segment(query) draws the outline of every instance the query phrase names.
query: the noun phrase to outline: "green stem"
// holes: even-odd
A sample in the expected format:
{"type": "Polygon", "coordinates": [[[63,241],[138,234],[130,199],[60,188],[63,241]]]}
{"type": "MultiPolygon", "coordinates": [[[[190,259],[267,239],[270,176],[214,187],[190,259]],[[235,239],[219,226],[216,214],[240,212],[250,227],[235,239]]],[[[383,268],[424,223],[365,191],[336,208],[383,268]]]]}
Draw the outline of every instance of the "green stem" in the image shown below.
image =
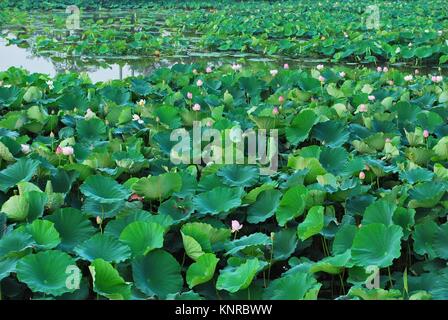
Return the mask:
{"type": "Polygon", "coordinates": [[[272,264],[274,249],[274,241],[272,241],[271,253],[270,258],[268,270],[268,284],[269,286],[270,278],[271,268],[272,264]]]}
{"type": "Polygon", "coordinates": [[[393,284],[391,274],[390,267],[386,268],[388,269],[388,274],[389,278],[390,288],[391,289],[393,288],[393,284]]]}
{"type": "Polygon", "coordinates": [[[345,272],[345,269],[342,274],[339,274],[340,282],[342,290],[343,295],[345,295],[345,287],[343,279],[343,276],[345,272]]]}

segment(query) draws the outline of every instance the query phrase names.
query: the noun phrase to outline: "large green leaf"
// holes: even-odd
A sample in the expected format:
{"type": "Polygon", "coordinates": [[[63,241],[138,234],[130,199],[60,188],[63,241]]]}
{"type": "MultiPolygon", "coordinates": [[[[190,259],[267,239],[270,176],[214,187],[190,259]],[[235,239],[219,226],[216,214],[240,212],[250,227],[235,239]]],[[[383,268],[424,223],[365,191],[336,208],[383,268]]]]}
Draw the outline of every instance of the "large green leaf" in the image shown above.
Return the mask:
{"type": "Polygon", "coordinates": [[[435,237],[434,246],[435,251],[439,257],[443,259],[448,260],[448,223],[446,223],[441,226],[440,227],[435,237]]]}
{"type": "Polygon", "coordinates": [[[297,185],[287,190],[283,196],[280,202],[279,206],[276,211],[276,218],[280,226],[284,226],[287,222],[294,219],[299,216],[303,214],[306,204],[306,196],[308,192],[305,186],[301,185],[297,185]]]}
{"type": "Polygon", "coordinates": [[[77,122],[76,129],[79,139],[91,143],[96,141],[106,139],[107,127],[101,119],[97,118],[93,118],[88,120],[82,120],[77,122]]]}
{"type": "Polygon", "coordinates": [[[412,189],[409,192],[409,196],[411,200],[409,202],[409,208],[431,208],[435,206],[440,200],[446,191],[446,187],[444,184],[437,182],[424,182],[418,184],[412,189]]]}
{"type": "Polygon", "coordinates": [[[268,300],[308,300],[313,298],[316,299],[317,295],[321,285],[317,282],[313,275],[309,273],[300,272],[296,272],[291,274],[286,275],[272,281],[269,286],[266,290],[263,295],[263,299],[268,300]]]}
{"type": "Polygon", "coordinates": [[[180,191],[182,186],[182,178],[180,174],[176,173],[165,173],[158,176],[151,176],[147,178],[142,178],[137,182],[132,187],[134,191],[138,194],[143,196],[148,199],[152,199],[163,200],[169,197],[172,193],[180,191]]]}
{"type": "Polygon", "coordinates": [[[88,218],[82,215],[80,211],[72,208],[64,208],[58,210],[51,215],[44,217],[54,223],[54,227],[60,235],[61,241],[59,248],[65,251],[70,251],[79,244],[88,239],[95,234],[96,230],[88,219],[88,218]]]}
{"type": "Polygon", "coordinates": [[[126,245],[122,243],[116,238],[110,235],[98,233],[94,236],[76,247],[74,251],[77,255],[83,259],[88,261],[92,261],[99,258],[107,262],[111,262],[118,263],[127,260],[131,255],[131,249],[126,245]]]}
{"type": "Polygon", "coordinates": [[[309,109],[305,109],[298,114],[292,121],[290,126],[285,129],[286,135],[288,142],[293,144],[297,144],[305,140],[308,136],[312,128],[317,122],[319,118],[313,110],[309,109]]]}
{"type": "Polygon", "coordinates": [[[111,178],[105,176],[97,175],[88,177],[81,186],[80,190],[85,196],[90,198],[100,203],[108,204],[109,203],[113,203],[125,200],[131,195],[130,191],[111,178]]]}
{"type": "Polygon", "coordinates": [[[266,235],[262,233],[253,233],[247,236],[244,236],[239,239],[234,240],[225,244],[225,249],[227,250],[227,254],[232,255],[236,254],[242,250],[252,247],[263,247],[271,244],[271,238],[266,235]]]}
{"type": "Polygon", "coordinates": [[[365,267],[370,266],[376,266],[380,268],[391,266],[394,259],[400,257],[401,253],[401,239],[403,235],[403,231],[399,226],[393,225],[387,226],[380,223],[374,223],[361,227],[357,232],[354,238],[351,251],[353,260],[357,265],[365,267]]]}
{"type": "Polygon", "coordinates": [[[259,170],[256,166],[233,165],[227,165],[218,170],[217,175],[223,178],[224,183],[232,187],[248,187],[253,185],[257,182],[259,174],[259,170]]]}
{"type": "Polygon", "coordinates": [[[160,224],[152,222],[136,221],[124,228],[120,236],[120,241],[121,241],[130,247],[133,256],[146,255],[148,252],[157,248],[162,248],[164,239],[164,228],[160,224]]]}
{"type": "Polygon", "coordinates": [[[344,144],[348,140],[349,136],[349,132],[344,122],[340,121],[330,120],[331,121],[321,122],[314,126],[313,131],[313,136],[327,146],[332,147],[338,147],[344,144]]]}
{"type": "Polygon", "coordinates": [[[27,233],[17,229],[10,232],[3,236],[0,240],[0,258],[8,257],[12,257],[19,256],[20,252],[32,247],[35,243],[31,235],[27,233]]]}
{"type": "Polygon", "coordinates": [[[220,271],[220,275],[218,277],[216,285],[216,289],[221,290],[225,290],[229,292],[234,293],[240,290],[245,289],[252,283],[252,281],[259,270],[260,266],[259,260],[257,258],[253,258],[248,260],[242,264],[236,267],[232,266],[228,266],[220,271]]]}
{"type": "Polygon", "coordinates": [[[52,251],[43,251],[36,254],[29,254],[17,262],[17,276],[20,281],[25,283],[33,292],[40,292],[54,296],[58,296],[67,292],[72,292],[76,289],[76,285],[72,288],[67,285],[67,279],[69,275],[68,271],[70,266],[76,268],[76,261],[67,254],[57,250],[52,251]]]}
{"type": "Polygon", "coordinates": [[[156,296],[162,299],[166,297],[169,294],[173,294],[179,292],[182,288],[184,282],[181,273],[181,269],[180,265],[174,257],[169,253],[163,250],[155,250],[144,256],[137,257],[132,263],[133,278],[135,282],[136,287],[148,296],[156,296]]]}
{"type": "Polygon", "coordinates": [[[26,158],[20,158],[17,162],[9,166],[5,169],[0,172],[0,190],[4,192],[8,191],[11,187],[15,186],[18,182],[25,181],[29,181],[32,177],[36,171],[39,165],[38,161],[26,158]]]}
{"type": "Polygon", "coordinates": [[[117,270],[113,268],[113,266],[107,262],[101,259],[95,259],[89,267],[90,272],[92,276],[93,282],[93,290],[97,293],[109,299],[114,300],[126,300],[131,298],[131,284],[127,283],[119,274],[117,270]]]}
{"type": "Polygon", "coordinates": [[[216,214],[229,212],[231,210],[240,206],[241,204],[241,200],[242,190],[239,188],[234,188],[218,187],[209,191],[196,195],[193,199],[193,204],[195,208],[199,213],[204,215],[209,214],[215,215],[216,214]]]}
{"type": "Polygon", "coordinates": [[[363,215],[362,225],[365,225],[373,223],[381,223],[387,226],[393,224],[393,217],[394,213],[397,208],[396,204],[386,199],[382,199],[375,202],[369,205],[363,215]]]}
{"type": "Polygon", "coordinates": [[[215,271],[216,266],[219,260],[214,254],[210,253],[205,253],[199,257],[194,263],[190,265],[187,271],[186,276],[186,280],[190,289],[197,285],[207,282],[212,279],[215,271]]]}
{"type": "Polygon", "coordinates": [[[435,251],[434,244],[437,235],[440,231],[439,227],[433,220],[427,220],[422,222],[415,225],[413,236],[414,242],[414,251],[418,254],[423,255],[427,254],[430,259],[437,257],[437,253],[435,251]]]}
{"type": "Polygon", "coordinates": [[[47,220],[36,220],[31,224],[27,226],[27,232],[30,233],[37,245],[41,249],[52,249],[59,245],[61,241],[59,234],[55,227],[53,223],[47,220]]]}
{"type": "Polygon", "coordinates": [[[187,255],[194,260],[195,260],[204,253],[209,253],[213,252],[214,247],[218,245],[222,245],[230,236],[231,232],[228,228],[215,228],[209,224],[197,222],[192,223],[188,223],[183,225],[181,229],[181,233],[184,246],[187,255]]]}
{"type": "Polygon", "coordinates": [[[251,223],[255,224],[266,221],[268,218],[272,217],[277,209],[282,194],[279,190],[274,189],[268,190],[263,191],[259,194],[255,203],[254,203],[248,208],[247,221],[251,223]]]}
{"type": "Polygon", "coordinates": [[[274,233],[274,240],[273,247],[274,253],[273,258],[276,260],[285,260],[289,258],[293,254],[297,247],[298,242],[296,230],[293,228],[288,229],[283,229],[278,232],[274,233]]]}
{"type": "Polygon", "coordinates": [[[298,237],[303,241],[316,234],[320,233],[324,226],[324,207],[320,206],[313,206],[308,212],[306,216],[304,221],[298,225],[297,230],[298,237]]]}

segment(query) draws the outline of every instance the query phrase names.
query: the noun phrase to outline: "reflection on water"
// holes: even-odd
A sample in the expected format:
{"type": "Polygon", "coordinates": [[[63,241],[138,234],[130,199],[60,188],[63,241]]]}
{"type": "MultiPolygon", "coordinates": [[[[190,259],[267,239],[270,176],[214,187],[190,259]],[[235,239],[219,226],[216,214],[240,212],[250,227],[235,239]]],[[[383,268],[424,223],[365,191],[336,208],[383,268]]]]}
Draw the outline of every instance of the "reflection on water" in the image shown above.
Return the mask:
{"type": "Polygon", "coordinates": [[[136,75],[136,73],[128,63],[121,66],[117,63],[111,64],[101,67],[89,66],[79,66],[75,63],[70,63],[69,59],[61,59],[61,62],[55,62],[50,59],[34,55],[27,50],[14,45],[6,46],[6,41],[0,38],[0,70],[5,70],[12,66],[17,67],[21,67],[32,73],[45,73],[54,76],[58,73],[69,71],[87,72],[93,82],[105,81],[113,79],[121,79],[129,76],[136,75]]]}
{"type": "Polygon", "coordinates": [[[192,52],[188,55],[180,55],[162,58],[146,57],[113,57],[103,58],[99,57],[88,59],[89,58],[59,57],[52,55],[46,57],[33,55],[30,51],[30,49],[22,48],[16,45],[6,45],[6,40],[0,38],[0,70],[5,70],[12,66],[17,67],[21,67],[34,74],[34,72],[48,74],[52,76],[68,71],[77,72],[84,72],[88,74],[93,82],[106,81],[116,79],[122,79],[131,76],[144,75],[148,74],[156,68],[163,67],[169,67],[176,63],[202,63],[211,65],[218,67],[224,64],[230,64],[236,61],[244,61],[245,65],[254,65],[265,64],[273,66],[277,66],[284,62],[292,63],[286,59],[275,59],[260,57],[259,55],[238,53],[210,53],[192,52]]]}
{"type": "MultiPolygon", "coordinates": [[[[51,76],[68,71],[88,74],[92,82],[102,82],[117,79],[123,79],[130,76],[147,75],[157,68],[164,67],[169,67],[177,63],[201,63],[218,67],[224,64],[241,63],[248,68],[258,67],[264,65],[274,68],[280,68],[284,63],[288,63],[292,68],[309,68],[327,60],[324,59],[293,59],[281,56],[268,57],[249,53],[203,52],[191,52],[187,55],[177,55],[160,58],[135,56],[129,57],[60,57],[56,52],[49,52],[48,56],[34,55],[30,49],[22,48],[16,45],[6,45],[6,40],[0,37],[0,71],[6,70],[10,67],[21,67],[32,73],[43,73],[51,76]]],[[[427,67],[419,69],[424,72],[430,73],[434,71],[435,67],[427,67]]],[[[412,72],[414,68],[407,66],[395,66],[400,69],[412,72]]],[[[354,67],[358,64],[347,64],[346,67],[354,67]]],[[[332,65],[326,61],[326,65],[332,65]]],[[[373,69],[375,66],[370,65],[373,69]]]]}

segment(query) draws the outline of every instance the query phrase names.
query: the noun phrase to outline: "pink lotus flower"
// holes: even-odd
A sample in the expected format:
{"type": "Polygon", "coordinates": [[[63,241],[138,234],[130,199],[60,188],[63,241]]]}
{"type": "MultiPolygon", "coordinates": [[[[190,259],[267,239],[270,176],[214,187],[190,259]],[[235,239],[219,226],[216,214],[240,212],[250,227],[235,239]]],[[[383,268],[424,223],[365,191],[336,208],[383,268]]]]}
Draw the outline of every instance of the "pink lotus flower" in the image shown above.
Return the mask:
{"type": "Polygon", "coordinates": [[[197,80],[196,84],[199,88],[200,87],[203,85],[203,82],[200,78],[199,80],[197,80]]]}
{"type": "Polygon", "coordinates": [[[31,148],[30,145],[26,144],[21,144],[21,149],[22,153],[27,154],[31,152],[31,148]]]}
{"type": "Polygon", "coordinates": [[[212,72],[212,68],[211,67],[207,67],[206,69],[206,73],[211,73],[212,72]]]}
{"type": "Polygon", "coordinates": [[[197,103],[193,105],[192,110],[195,111],[200,111],[201,110],[201,106],[197,103]]]}
{"type": "Polygon", "coordinates": [[[404,77],[404,80],[409,82],[410,81],[414,80],[413,79],[413,76],[412,75],[408,75],[404,77]]]}
{"type": "Polygon", "coordinates": [[[191,100],[193,98],[193,94],[190,92],[187,93],[187,98],[191,100]]]}
{"type": "Polygon", "coordinates": [[[270,70],[270,73],[272,76],[276,76],[278,74],[278,70],[276,69],[272,69],[274,70],[270,70]]]}
{"type": "Polygon", "coordinates": [[[369,101],[375,101],[376,97],[373,95],[369,95],[368,98],[369,101]]]}
{"type": "Polygon", "coordinates": [[[129,197],[128,202],[137,201],[143,201],[143,197],[139,196],[140,195],[133,193],[135,194],[133,194],[129,197]]]}
{"type": "Polygon", "coordinates": [[[316,69],[317,67],[317,70],[321,70],[324,69],[324,65],[322,64],[318,64],[320,65],[317,65],[316,69]]]}
{"type": "Polygon", "coordinates": [[[73,147],[69,146],[65,146],[67,147],[63,147],[62,150],[62,154],[66,156],[69,156],[74,154],[74,150],[73,147]]]}
{"type": "Polygon", "coordinates": [[[439,83],[443,81],[443,77],[441,76],[432,76],[431,79],[434,83],[439,83]]]}
{"type": "Polygon", "coordinates": [[[377,68],[377,72],[382,72],[383,71],[382,67],[378,66],[377,68]]]}
{"type": "Polygon", "coordinates": [[[244,224],[240,224],[237,220],[232,220],[231,223],[231,232],[233,233],[237,232],[242,229],[243,225],[244,224]]]}
{"type": "Polygon", "coordinates": [[[383,71],[384,73],[388,72],[388,68],[387,67],[383,67],[383,71]]]}
{"type": "Polygon", "coordinates": [[[235,71],[241,71],[242,67],[240,64],[232,64],[231,68],[235,71]]]}
{"type": "Polygon", "coordinates": [[[279,100],[280,103],[283,103],[284,101],[284,97],[283,96],[279,96],[278,100],[279,100]]]}
{"type": "Polygon", "coordinates": [[[280,112],[279,111],[278,107],[274,107],[272,111],[273,116],[274,115],[276,115],[280,112]]]}
{"type": "Polygon", "coordinates": [[[344,78],[346,75],[346,73],[344,72],[339,72],[339,76],[342,78],[344,78]]]}
{"type": "Polygon", "coordinates": [[[62,154],[63,150],[62,147],[58,146],[56,149],[55,153],[58,154],[62,154]]]}
{"type": "Polygon", "coordinates": [[[140,117],[139,115],[135,114],[132,116],[133,121],[135,121],[139,123],[139,124],[143,124],[144,122],[140,117]]]}
{"type": "Polygon", "coordinates": [[[326,77],[320,76],[319,75],[318,80],[322,83],[324,83],[326,79],[324,78],[326,77]]]}
{"type": "Polygon", "coordinates": [[[283,66],[284,69],[289,69],[289,64],[285,63],[283,66]]]}
{"type": "Polygon", "coordinates": [[[424,130],[423,132],[423,136],[425,139],[429,137],[429,131],[428,130],[424,130]]]}
{"type": "Polygon", "coordinates": [[[358,108],[359,112],[367,112],[367,106],[364,104],[360,104],[358,108]]]}
{"type": "Polygon", "coordinates": [[[365,174],[362,170],[359,174],[359,178],[360,180],[364,180],[365,178],[365,174]]]}

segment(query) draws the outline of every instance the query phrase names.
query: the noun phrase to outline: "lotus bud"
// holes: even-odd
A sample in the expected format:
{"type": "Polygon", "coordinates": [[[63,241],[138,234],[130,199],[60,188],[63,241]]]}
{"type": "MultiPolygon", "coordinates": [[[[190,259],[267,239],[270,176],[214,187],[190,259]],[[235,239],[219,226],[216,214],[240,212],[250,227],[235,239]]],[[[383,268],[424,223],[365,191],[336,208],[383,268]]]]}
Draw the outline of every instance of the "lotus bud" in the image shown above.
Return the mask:
{"type": "Polygon", "coordinates": [[[425,139],[429,137],[429,131],[425,129],[423,132],[423,136],[425,139]]]}
{"type": "Polygon", "coordinates": [[[359,178],[360,180],[364,180],[365,178],[365,174],[362,170],[359,174],[359,178]]]}
{"type": "Polygon", "coordinates": [[[203,84],[203,82],[200,78],[199,81],[198,79],[196,83],[198,87],[201,87],[203,84]]]}
{"type": "Polygon", "coordinates": [[[322,64],[318,64],[320,65],[317,65],[316,69],[317,67],[317,70],[323,70],[324,69],[324,65],[322,64]]]}
{"type": "Polygon", "coordinates": [[[284,69],[289,69],[289,64],[285,63],[283,66],[284,69]]]}
{"type": "Polygon", "coordinates": [[[206,73],[211,73],[212,72],[212,68],[211,67],[207,67],[206,69],[206,73]]]}
{"type": "Polygon", "coordinates": [[[201,110],[201,106],[197,103],[193,105],[192,110],[195,111],[200,111],[201,110]]]}
{"type": "Polygon", "coordinates": [[[187,98],[191,100],[193,98],[193,94],[190,92],[187,93],[187,98]]]}
{"type": "Polygon", "coordinates": [[[279,100],[280,103],[283,103],[284,101],[284,97],[283,96],[279,96],[278,100],[279,100]]]}
{"type": "Polygon", "coordinates": [[[233,233],[237,232],[242,229],[243,225],[244,224],[240,224],[237,220],[232,220],[231,223],[231,232],[233,233]]]}
{"type": "Polygon", "coordinates": [[[26,144],[21,144],[21,149],[22,153],[27,154],[31,152],[31,148],[30,145],[26,144]]]}
{"type": "Polygon", "coordinates": [[[270,70],[270,74],[273,76],[276,76],[278,74],[278,70],[274,69],[272,70],[270,70]]]}
{"type": "Polygon", "coordinates": [[[99,226],[100,225],[102,224],[102,220],[100,216],[97,216],[96,218],[96,222],[99,226]]]}

